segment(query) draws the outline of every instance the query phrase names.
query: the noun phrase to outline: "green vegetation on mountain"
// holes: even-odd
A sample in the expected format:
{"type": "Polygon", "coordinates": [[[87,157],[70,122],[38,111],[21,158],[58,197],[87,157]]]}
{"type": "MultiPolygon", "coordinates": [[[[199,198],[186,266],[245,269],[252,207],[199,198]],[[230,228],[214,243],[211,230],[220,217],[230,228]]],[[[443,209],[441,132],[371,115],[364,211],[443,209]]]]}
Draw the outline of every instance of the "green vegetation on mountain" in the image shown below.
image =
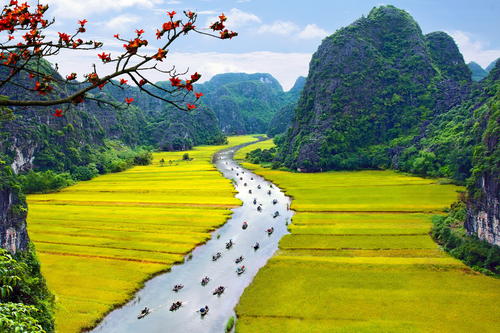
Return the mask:
{"type": "Polygon", "coordinates": [[[288,103],[277,111],[271,120],[268,127],[267,131],[267,135],[271,137],[285,132],[291,124],[293,119],[295,109],[297,105],[297,102],[304,87],[305,86],[306,78],[302,77],[299,77],[290,91],[287,91],[288,103]]]}
{"type": "MultiPolygon", "coordinates": [[[[419,140],[426,125],[439,115],[462,101],[470,86],[470,73],[452,38],[441,32],[432,33],[424,36],[419,27],[409,14],[392,6],[382,6],[372,10],[369,15],[327,37],[312,58],[307,82],[297,108],[293,124],[279,147],[278,159],[288,167],[312,171],[334,169],[376,168],[405,165],[421,174],[428,173],[419,164],[428,152],[420,153],[418,149],[402,162],[399,153],[419,140]]],[[[439,168],[432,168],[428,172],[440,173],[439,168]]]]}
{"type": "Polygon", "coordinates": [[[480,66],[480,65],[475,62],[471,62],[467,64],[467,65],[471,71],[472,75],[472,77],[471,77],[473,81],[480,81],[488,75],[488,71],[487,71],[480,66]]]}
{"type": "Polygon", "coordinates": [[[196,89],[204,93],[202,103],[206,105],[215,111],[222,131],[227,134],[263,133],[267,130],[269,123],[278,109],[279,109],[288,102],[287,94],[283,92],[283,89],[276,79],[269,74],[261,73],[252,74],[238,73],[228,73],[216,75],[209,81],[198,85],[196,89]]]}

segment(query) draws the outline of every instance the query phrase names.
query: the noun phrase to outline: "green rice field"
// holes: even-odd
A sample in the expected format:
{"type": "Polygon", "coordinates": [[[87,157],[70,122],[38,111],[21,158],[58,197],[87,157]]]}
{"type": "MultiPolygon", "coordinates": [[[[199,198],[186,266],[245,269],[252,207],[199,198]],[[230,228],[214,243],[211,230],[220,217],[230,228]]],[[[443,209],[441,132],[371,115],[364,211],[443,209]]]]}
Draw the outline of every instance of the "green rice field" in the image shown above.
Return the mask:
{"type": "Polygon", "coordinates": [[[196,246],[208,240],[211,232],[224,223],[230,214],[230,209],[241,203],[234,196],[234,189],[230,181],[221,176],[211,162],[212,155],[220,149],[256,140],[253,136],[230,137],[227,146],[201,146],[187,152],[193,160],[183,162],[182,157],[185,152],[169,152],[155,153],[152,165],[135,167],[124,172],[100,176],[90,181],[82,182],[56,193],[29,196],[29,234],[34,243],[49,287],[56,297],[56,324],[58,332],[75,332],[90,327],[112,309],[128,300],[131,296],[147,279],[170,268],[173,264],[182,262],[186,254],[196,246]],[[160,164],[161,159],[165,160],[164,165],[160,164]]]}
{"type": "MultiPolygon", "coordinates": [[[[302,333],[323,332],[497,332],[500,325],[500,280],[477,273],[442,251],[430,237],[431,217],[440,213],[454,201],[462,188],[452,185],[440,185],[436,180],[419,178],[389,171],[332,172],[308,174],[267,169],[244,162],[246,167],[274,182],[293,197],[292,207],[296,212],[290,227],[291,234],[284,236],[280,243],[280,250],[257,275],[254,281],[246,290],[237,308],[237,333],[272,332],[302,333]]],[[[259,146],[268,148],[273,145],[269,140],[246,147],[249,152],[259,146]]]]}

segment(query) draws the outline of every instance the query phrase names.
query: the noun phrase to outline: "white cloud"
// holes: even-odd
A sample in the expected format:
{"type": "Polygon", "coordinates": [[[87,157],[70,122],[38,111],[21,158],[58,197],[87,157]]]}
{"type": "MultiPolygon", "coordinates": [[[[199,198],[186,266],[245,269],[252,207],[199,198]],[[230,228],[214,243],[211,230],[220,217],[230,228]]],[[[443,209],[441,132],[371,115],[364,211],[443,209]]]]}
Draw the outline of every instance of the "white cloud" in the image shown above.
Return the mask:
{"type": "MultiPolygon", "coordinates": [[[[298,76],[307,76],[309,62],[312,54],[307,53],[282,53],[262,51],[257,52],[241,53],[223,53],[211,52],[189,53],[175,53],[169,54],[168,59],[163,65],[165,69],[173,65],[181,72],[189,68],[191,73],[197,71],[202,74],[202,82],[206,81],[217,74],[231,72],[258,73],[269,73],[275,77],[281,84],[285,90],[289,90],[293,85],[298,76]]],[[[48,59],[53,63],[58,61],[60,70],[62,75],[66,75],[72,72],[77,72],[81,78],[83,74],[91,71],[91,66],[95,63],[98,67],[98,71],[101,75],[109,73],[113,68],[113,64],[102,65],[95,54],[91,52],[82,52],[77,56],[72,53],[65,54],[63,51],[59,56],[48,59]]],[[[163,81],[167,79],[166,74],[155,72],[147,72],[147,77],[154,81],[163,81]]]]}
{"type": "Polygon", "coordinates": [[[297,38],[302,39],[319,39],[325,37],[329,33],[315,24],[310,24],[306,25],[303,29],[293,22],[289,21],[278,21],[273,22],[272,24],[265,24],[260,26],[257,32],[263,34],[272,34],[284,36],[294,35],[295,33],[297,38]]]}
{"type": "Polygon", "coordinates": [[[108,11],[114,11],[136,6],[148,8],[154,8],[155,5],[162,4],[164,0],[82,0],[78,1],[74,0],[45,0],[44,2],[48,4],[52,9],[50,13],[57,18],[84,18],[93,13],[100,13],[108,11]]]}
{"type": "Polygon", "coordinates": [[[214,10],[206,10],[202,11],[197,11],[196,13],[199,15],[214,15],[218,14],[218,12],[214,10]]]}
{"type": "Polygon", "coordinates": [[[114,31],[133,31],[133,28],[130,27],[130,25],[136,23],[140,21],[140,17],[134,15],[130,15],[124,14],[125,15],[120,15],[115,17],[109,21],[105,23],[106,28],[112,29],[114,31]]]}
{"type": "Polygon", "coordinates": [[[265,24],[261,26],[260,27],[257,31],[259,33],[265,34],[272,33],[270,34],[285,35],[289,35],[300,30],[300,29],[295,23],[288,21],[276,21],[271,24],[265,24]]]}
{"type": "Polygon", "coordinates": [[[244,3],[251,2],[251,0],[238,0],[237,3],[244,3]]]}
{"type": "MultiPolygon", "coordinates": [[[[228,18],[225,24],[227,28],[233,30],[247,25],[253,23],[260,23],[261,19],[257,16],[251,13],[245,12],[241,10],[236,8],[232,8],[229,12],[225,13],[226,17],[228,18]]],[[[211,24],[219,19],[215,16],[207,18],[207,26],[211,25],[211,24]]]]}
{"type": "Polygon", "coordinates": [[[466,62],[474,61],[481,65],[484,68],[490,64],[491,62],[500,57],[500,49],[488,49],[487,45],[482,42],[478,40],[474,40],[471,34],[463,31],[455,30],[457,31],[448,32],[454,39],[460,50],[466,62]]]}
{"type": "Polygon", "coordinates": [[[322,38],[328,35],[328,32],[314,24],[308,24],[298,35],[299,38],[304,39],[317,39],[322,38]]]}
{"type": "Polygon", "coordinates": [[[172,1],[167,1],[166,4],[171,5],[175,5],[180,4],[183,2],[175,0],[170,0],[172,1]]]}

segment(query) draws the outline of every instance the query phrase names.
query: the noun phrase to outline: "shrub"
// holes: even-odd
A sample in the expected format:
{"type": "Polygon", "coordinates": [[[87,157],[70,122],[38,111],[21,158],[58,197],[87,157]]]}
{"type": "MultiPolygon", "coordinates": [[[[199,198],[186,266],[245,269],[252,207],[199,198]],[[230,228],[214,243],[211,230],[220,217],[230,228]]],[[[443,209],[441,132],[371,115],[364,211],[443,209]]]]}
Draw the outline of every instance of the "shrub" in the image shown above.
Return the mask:
{"type": "Polygon", "coordinates": [[[73,184],[74,183],[73,179],[69,173],[56,173],[50,170],[48,171],[38,171],[40,172],[31,171],[23,175],[18,176],[24,193],[46,193],[56,191],[73,184]]]}

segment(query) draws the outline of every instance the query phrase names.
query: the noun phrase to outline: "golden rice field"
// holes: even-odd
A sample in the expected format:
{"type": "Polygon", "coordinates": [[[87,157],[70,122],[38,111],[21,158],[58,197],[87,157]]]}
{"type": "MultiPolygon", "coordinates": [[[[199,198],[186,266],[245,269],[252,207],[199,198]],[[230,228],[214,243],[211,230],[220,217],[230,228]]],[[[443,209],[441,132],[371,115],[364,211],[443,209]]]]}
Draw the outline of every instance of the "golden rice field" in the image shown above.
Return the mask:
{"type": "Polygon", "coordinates": [[[58,332],[78,332],[84,328],[90,327],[105,314],[118,305],[123,304],[148,279],[154,275],[167,270],[174,264],[183,261],[185,255],[197,245],[208,240],[212,231],[224,223],[230,214],[230,209],[241,203],[234,196],[234,189],[230,181],[221,176],[211,162],[212,155],[220,149],[256,140],[253,136],[230,137],[227,146],[199,146],[188,152],[192,161],[181,161],[184,152],[169,152],[155,153],[152,165],[135,167],[124,172],[101,176],[86,182],[81,182],[54,194],[29,195],[29,235],[34,242],[42,265],[42,271],[52,292],[56,295],[56,323],[58,332]],[[167,162],[160,166],[161,158],[167,162]]]}
{"type": "MultiPolygon", "coordinates": [[[[305,174],[267,169],[246,163],[246,167],[276,183],[294,198],[292,208],[297,212],[290,227],[291,234],[284,236],[280,243],[280,250],[257,275],[255,280],[246,290],[236,310],[238,316],[237,333],[270,332],[304,333],[321,332],[497,332],[500,325],[500,280],[476,273],[438,248],[428,234],[431,224],[431,215],[441,211],[456,199],[458,187],[451,185],[439,185],[434,181],[388,171],[332,172],[305,174]]],[[[263,141],[246,149],[270,144],[263,141]]]]}

